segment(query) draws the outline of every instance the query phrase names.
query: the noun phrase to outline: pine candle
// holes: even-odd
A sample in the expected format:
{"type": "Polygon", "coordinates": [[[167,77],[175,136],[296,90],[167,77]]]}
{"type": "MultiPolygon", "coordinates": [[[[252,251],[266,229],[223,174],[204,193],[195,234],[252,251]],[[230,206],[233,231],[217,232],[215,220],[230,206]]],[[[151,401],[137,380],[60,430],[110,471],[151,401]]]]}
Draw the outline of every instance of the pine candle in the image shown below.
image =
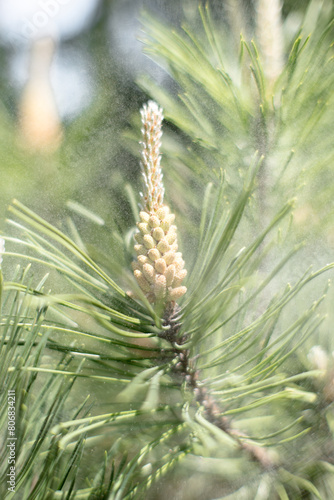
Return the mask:
{"type": "Polygon", "coordinates": [[[181,252],[178,252],[177,233],[177,228],[174,223],[175,215],[171,213],[169,207],[163,203],[164,195],[163,177],[160,164],[161,160],[160,150],[162,133],[161,129],[163,117],[162,109],[154,101],[150,101],[141,109],[142,129],[142,159],[141,164],[144,188],[141,194],[142,208],[139,215],[141,220],[137,224],[138,231],[135,235],[136,243],[134,247],[138,259],[133,263],[134,275],[141,289],[149,301],[153,303],[160,301],[170,302],[175,301],[185,294],[187,288],[181,284],[187,273],[184,267],[184,263],[181,252]]]}

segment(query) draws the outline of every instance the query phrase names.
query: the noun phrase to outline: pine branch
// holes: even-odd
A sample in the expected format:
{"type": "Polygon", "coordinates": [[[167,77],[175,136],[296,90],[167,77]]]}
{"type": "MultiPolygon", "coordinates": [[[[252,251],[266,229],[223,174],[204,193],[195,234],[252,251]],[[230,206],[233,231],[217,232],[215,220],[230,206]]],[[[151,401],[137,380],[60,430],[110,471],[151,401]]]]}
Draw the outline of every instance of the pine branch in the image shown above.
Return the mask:
{"type": "MultiPolygon", "coordinates": [[[[334,263],[295,277],[300,242],[291,241],[291,212],[296,201],[284,201],[296,192],[291,180],[304,164],[313,168],[313,175],[326,172],[332,142],[324,132],[332,122],[331,97],[333,86],[329,41],[332,27],[323,20],[308,40],[302,33],[292,44],[285,65],[273,68],[272,51],[278,50],[263,37],[254,43],[242,39],[240,61],[226,51],[228,35],[205,7],[198,12],[202,28],[175,31],[149,17],[145,21],[148,53],[164,62],[179,89],[178,98],[170,89],[145,83],[174,126],[165,125],[166,140],[161,141],[162,109],[152,100],[142,108],[142,160],[143,188],[140,211],[136,208],[137,194],[128,186],[126,190],[137,222],[137,230],[115,221],[109,229],[100,216],[73,201],[68,208],[110,235],[110,256],[87,244],[71,219],[66,234],[15,200],[11,208],[10,235],[0,239],[0,262],[32,261],[36,275],[28,268],[0,284],[2,301],[0,385],[16,389],[20,411],[17,487],[22,499],[100,499],[145,498],[154,493],[154,483],[176,474],[189,476],[198,496],[234,498],[244,494],[250,498],[325,498],[333,479],[332,356],[314,347],[325,328],[325,297],[330,292],[326,281],[334,263]],[[166,201],[176,208],[178,226],[166,201]],[[92,404],[87,406],[89,392],[95,393],[92,404]],[[136,255],[130,269],[133,244],[136,255]]],[[[273,18],[258,1],[258,31],[264,17],[281,29],[276,2],[273,18]]],[[[6,425],[6,393],[2,393],[0,423],[6,425]]],[[[0,473],[5,480],[7,465],[4,453],[0,473]]]]}
{"type": "Polygon", "coordinates": [[[192,393],[195,401],[204,409],[204,417],[211,423],[235,439],[242,450],[246,452],[254,461],[258,462],[264,471],[271,470],[276,466],[273,462],[266,450],[254,444],[241,440],[248,437],[232,427],[232,421],[226,417],[222,416],[223,412],[218,403],[210,394],[208,388],[205,387],[205,382],[201,381],[200,371],[195,368],[194,359],[190,357],[190,350],[183,347],[189,340],[189,335],[183,334],[180,338],[180,331],[182,318],[180,318],[180,307],[176,305],[172,305],[165,313],[163,326],[167,329],[161,332],[159,336],[170,343],[175,357],[175,373],[181,380],[180,384],[185,385],[185,389],[192,393]]]}

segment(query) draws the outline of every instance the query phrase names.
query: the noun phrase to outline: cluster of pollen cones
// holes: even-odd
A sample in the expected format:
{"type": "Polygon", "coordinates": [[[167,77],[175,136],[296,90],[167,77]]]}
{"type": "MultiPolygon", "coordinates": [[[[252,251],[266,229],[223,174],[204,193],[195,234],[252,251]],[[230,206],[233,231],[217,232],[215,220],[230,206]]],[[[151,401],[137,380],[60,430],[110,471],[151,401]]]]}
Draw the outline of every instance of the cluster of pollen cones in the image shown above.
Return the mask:
{"type": "Polygon", "coordinates": [[[161,168],[161,158],[160,149],[161,143],[163,114],[162,109],[154,101],[150,101],[141,108],[142,134],[142,157],[141,166],[143,178],[142,209],[140,213],[140,222],[137,223],[138,231],[135,236],[136,244],[134,248],[138,258],[133,264],[134,275],[140,287],[150,303],[157,303],[162,301],[166,303],[176,301],[188,290],[181,284],[187,273],[184,267],[184,262],[181,254],[178,250],[177,237],[177,227],[173,224],[175,217],[170,211],[168,206],[163,203],[164,193],[163,176],[161,168]]]}
{"type": "Polygon", "coordinates": [[[133,263],[134,275],[141,289],[151,304],[164,299],[167,302],[175,301],[185,294],[186,290],[186,286],[180,286],[187,273],[184,267],[184,261],[180,252],[178,252],[177,235],[177,228],[173,223],[175,218],[174,214],[171,214],[168,206],[164,205],[154,211],[150,212],[144,211],[140,211],[140,221],[136,224],[139,230],[135,236],[136,244],[134,248],[137,254],[137,260],[133,263]]]}

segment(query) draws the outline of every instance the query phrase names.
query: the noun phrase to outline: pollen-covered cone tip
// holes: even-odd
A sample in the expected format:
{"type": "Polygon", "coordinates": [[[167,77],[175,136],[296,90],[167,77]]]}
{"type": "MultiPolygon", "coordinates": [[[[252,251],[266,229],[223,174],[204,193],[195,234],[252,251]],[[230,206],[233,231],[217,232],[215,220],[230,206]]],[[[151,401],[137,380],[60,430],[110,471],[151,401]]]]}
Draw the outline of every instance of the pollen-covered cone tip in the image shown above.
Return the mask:
{"type": "Polygon", "coordinates": [[[141,193],[143,208],[140,213],[140,220],[137,224],[138,231],[135,235],[136,243],[134,247],[138,259],[133,263],[134,275],[142,291],[151,303],[163,301],[166,303],[178,300],[188,290],[181,284],[187,273],[184,267],[184,262],[181,254],[178,250],[177,237],[177,227],[173,224],[176,216],[171,213],[169,207],[163,203],[164,191],[160,162],[161,157],[159,152],[161,135],[162,111],[154,101],[150,101],[141,109],[142,122],[143,126],[142,131],[143,140],[141,143],[143,147],[141,164],[144,182],[144,193],[141,193]]]}

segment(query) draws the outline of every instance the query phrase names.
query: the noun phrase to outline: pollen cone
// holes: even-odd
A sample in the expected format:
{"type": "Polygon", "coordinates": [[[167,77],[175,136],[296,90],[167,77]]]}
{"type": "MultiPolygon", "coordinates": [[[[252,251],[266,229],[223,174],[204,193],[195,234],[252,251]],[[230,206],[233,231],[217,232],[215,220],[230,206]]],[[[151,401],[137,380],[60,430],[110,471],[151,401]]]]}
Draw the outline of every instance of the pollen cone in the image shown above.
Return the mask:
{"type": "Polygon", "coordinates": [[[163,203],[164,191],[160,162],[161,158],[160,151],[161,126],[163,118],[162,111],[155,102],[150,101],[141,109],[142,124],[143,146],[141,167],[144,181],[144,191],[142,195],[142,209],[140,213],[140,220],[137,224],[138,231],[135,236],[136,243],[134,247],[138,259],[133,263],[134,275],[141,289],[151,303],[162,301],[166,303],[176,301],[188,290],[181,284],[187,273],[184,267],[184,261],[181,254],[178,250],[177,235],[177,228],[174,223],[175,215],[171,213],[169,207],[163,203]]]}
{"type": "Polygon", "coordinates": [[[29,78],[25,88],[23,91],[19,108],[20,120],[19,124],[20,128],[20,138],[22,146],[30,150],[44,152],[51,152],[57,149],[61,142],[62,134],[62,129],[53,91],[51,85],[49,74],[55,47],[54,42],[52,38],[45,38],[35,41],[32,48],[29,78]]]}

